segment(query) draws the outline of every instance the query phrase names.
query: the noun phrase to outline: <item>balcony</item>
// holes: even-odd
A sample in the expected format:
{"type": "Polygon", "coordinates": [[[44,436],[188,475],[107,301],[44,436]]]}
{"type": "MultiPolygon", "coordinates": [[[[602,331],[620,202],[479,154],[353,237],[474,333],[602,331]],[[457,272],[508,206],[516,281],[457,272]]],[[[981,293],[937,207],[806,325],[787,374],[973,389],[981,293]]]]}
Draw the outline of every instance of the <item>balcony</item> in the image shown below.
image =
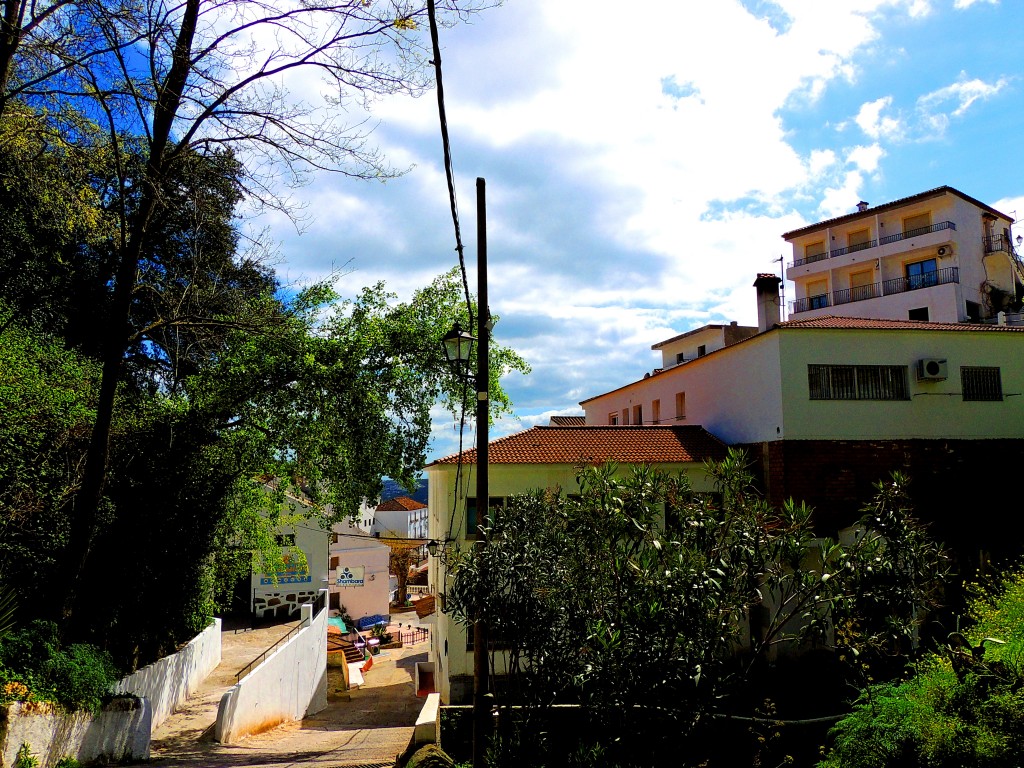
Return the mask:
{"type": "MultiPolygon", "coordinates": [[[[852,253],[869,249],[943,230],[956,230],[956,224],[950,221],[944,221],[925,227],[898,233],[884,237],[878,240],[872,240],[842,248],[834,249],[830,251],[806,256],[793,261],[789,266],[796,267],[852,253]]],[[[1000,238],[986,238],[991,241],[1000,238]]]]}
{"type": "Polygon", "coordinates": [[[834,291],[832,294],[824,294],[795,300],[790,308],[792,314],[893,295],[950,283],[959,283],[958,267],[948,267],[937,271],[909,277],[896,278],[877,283],[834,291]]]}

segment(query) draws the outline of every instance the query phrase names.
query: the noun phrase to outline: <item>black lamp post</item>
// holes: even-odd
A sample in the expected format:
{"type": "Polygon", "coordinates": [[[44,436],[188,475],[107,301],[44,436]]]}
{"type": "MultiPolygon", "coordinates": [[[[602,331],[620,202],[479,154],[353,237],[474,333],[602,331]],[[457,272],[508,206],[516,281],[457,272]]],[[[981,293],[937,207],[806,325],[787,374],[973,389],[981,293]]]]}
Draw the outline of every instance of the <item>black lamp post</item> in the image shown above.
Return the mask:
{"type": "MultiPolygon", "coordinates": [[[[447,358],[474,386],[476,392],[477,464],[476,502],[477,526],[477,546],[486,546],[486,528],[489,517],[488,490],[489,388],[489,335],[491,326],[488,307],[485,180],[477,177],[478,292],[477,338],[463,330],[457,322],[443,340],[447,358]],[[468,372],[473,342],[476,342],[477,364],[475,377],[468,372]]],[[[474,623],[473,762],[474,768],[483,768],[489,721],[489,708],[487,704],[488,674],[486,625],[478,613],[474,623]]]]}

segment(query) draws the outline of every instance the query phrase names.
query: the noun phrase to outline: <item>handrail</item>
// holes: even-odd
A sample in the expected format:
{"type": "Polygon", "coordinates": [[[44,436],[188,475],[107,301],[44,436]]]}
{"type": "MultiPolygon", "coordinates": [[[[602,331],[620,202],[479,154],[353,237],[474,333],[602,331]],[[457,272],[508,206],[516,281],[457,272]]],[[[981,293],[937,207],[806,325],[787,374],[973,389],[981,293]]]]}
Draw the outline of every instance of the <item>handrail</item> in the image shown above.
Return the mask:
{"type": "Polygon", "coordinates": [[[312,621],[326,606],[327,591],[322,589],[312,601],[312,611],[309,619],[301,620],[285,635],[239,671],[235,676],[236,684],[245,676],[251,672],[254,667],[262,663],[275,648],[288,640],[302,629],[310,625],[312,621]]]}
{"type": "Polygon", "coordinates": [[[275,648],[288,640],[309,624],[311,620],[301,620],[288,633],[250,662],[235,675],[236,681],[236,685],[244,677],[252,671],[252,669],[262,663],[275,648]]]}
{"type": "Polygon", "coordinates": [[[948,229],[956,230],[956,224],[951,221],[944,221],[928,226],[897,233],[863,243],[810,255],[795,260],[788,266],[795,267],[864,250],[918,236],[948,229]]]}

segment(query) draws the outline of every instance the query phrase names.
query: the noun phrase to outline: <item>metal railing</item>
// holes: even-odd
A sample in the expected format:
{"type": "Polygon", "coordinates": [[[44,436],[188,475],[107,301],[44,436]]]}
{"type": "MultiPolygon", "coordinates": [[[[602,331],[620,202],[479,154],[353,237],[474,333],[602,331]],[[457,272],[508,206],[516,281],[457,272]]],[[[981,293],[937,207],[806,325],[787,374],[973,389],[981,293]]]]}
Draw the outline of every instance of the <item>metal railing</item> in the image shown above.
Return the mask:
{"type": "Polygon", "coordinates": [[[955,222],[943,221],[929,226],[906,231],[883,237],[877,240],[872,240],[829,251],[804,256],[793,261],[789,266],[794,267],[873,248],[879,246],[947,229],[956,230],[955,222]]]}
{"type": "Polygon", "coordinates": [[[888,244],[894,242],[927,234],[948,229],[956,230],[955,222],[945,221],[928,226],[905,231],[884,237],[879,240],[880,245],[888,244]]]}
{"type": "Polygon", "coordinates": [[[251,661],[235,675],[236,683],[238,682],[260,664],[279,646],[286,642],[304,628],[310,625],[312,621],[326,606],[327,590],[319,592],[312,602],[313,609],[310,618],[306,620],[300,620],[288,633],[251,661]]]}
{"type": "Polygon", "coordinates": [[[828,253],[830,257],[836,257],[851,253],[869,249],[877,246],[878,242],[875,240],[871,240],[861,243],[855,244],[842,248],[832,250],[828,253]]]}
{"type": "Polygon", "coordinates": [[[835,291],[831,294],[824,294],[795,300],[792,304],[791,313],[797,313],[912,291],[950,283],[959,283],[958,267],[949,267],[932,272],[911,276],[896,278],[873,284],[835,291]]]}

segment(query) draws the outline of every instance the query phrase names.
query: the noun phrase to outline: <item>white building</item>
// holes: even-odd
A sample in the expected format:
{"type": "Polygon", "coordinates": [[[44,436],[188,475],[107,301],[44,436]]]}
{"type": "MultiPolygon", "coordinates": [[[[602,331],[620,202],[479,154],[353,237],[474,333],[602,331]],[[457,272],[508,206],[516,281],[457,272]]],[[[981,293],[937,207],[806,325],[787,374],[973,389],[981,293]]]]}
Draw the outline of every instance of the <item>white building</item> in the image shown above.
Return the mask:
{"type": "Polygon", "coordinates": [[[428,539],[429,517],[428,506],[406,496],[400,496],[378,504],[374,512],[373,533],[378,536],[411,539],[428,539]]]}
{"type": "Polygon", "coordinates": [[[945,186],[875,207],[860,203],[856,212],[794,230],[782,236],[792,247],[793,261],[787,266],[786,277],[795,284],[796,297],[791,306],[790,319],[804,319],[829,315],[856,317],[956,322],[994,317],[997,313],[1019,303],[1024,282],[1024,269],[1011,241],[1011,217],[951,187],[945,186]]]}

